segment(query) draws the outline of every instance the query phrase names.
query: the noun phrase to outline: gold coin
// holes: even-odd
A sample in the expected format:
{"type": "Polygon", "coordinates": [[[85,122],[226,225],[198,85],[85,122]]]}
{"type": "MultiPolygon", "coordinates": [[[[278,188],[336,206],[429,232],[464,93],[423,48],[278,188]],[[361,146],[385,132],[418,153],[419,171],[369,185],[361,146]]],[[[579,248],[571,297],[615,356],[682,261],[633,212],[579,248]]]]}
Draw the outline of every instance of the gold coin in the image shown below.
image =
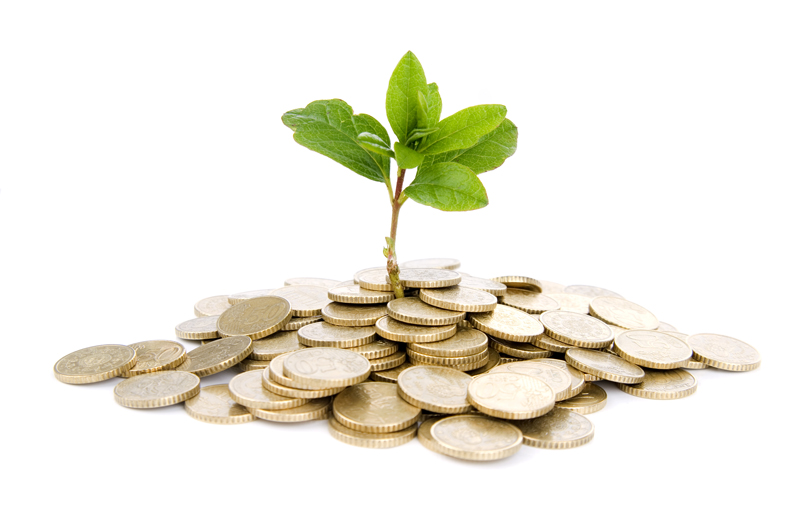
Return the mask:
{"type": "Polygon", "coordinates": [[[323,308],[331,302],[328,296],[329,289],[325,286],[305,285],[292,285],[276,289],[272,292],[272,296],[282,297],[290,303],[291,307],[291,312],[293,316],[311,316],[320,315],[323,308]]]}
{"type": "Polygon", "coordinates": [[[556,407],[572,411],[584,415],[590,414],[599,411],[606,405],[607,399],[606,391],[601,387],[591,383],[587,383],[582,391],[578,395],[566,400],[556,403],[556,407]]]}
{"type": "Polygon", "coordinates": [[[248,410],[257,418],[273,422],[302,422],[326,419],[330,416],[331,399],[327,397],[318,399],[312,400],[305,404],[297,407],[281,410],[252,409],[248,410]]]}
{"type": "Polygon", "coordinates": [[[501,299],[503,304],[513,307],[532,314],[538,314],[559,309],[560,305],[556,300],[542,293],[516,288],[509,288],[506,293],[501,299]]]}
{"type": "Polygon", "coordinates": [[[248,371],[252,371],[263,370],[267,369],[270,363],[270,360],[259,360],[247,358],[239,362],[238,367],[244,372],[248,371]]]}
{"type": "Polygon", "coordinates": [[[297,388],[310,389],[321,389],[354,385],[368,378],[371,368],[370,361],[358,354],[347,350],[335,348],[321,347],[317,348],[310,348],[291,353],[283,361],[283,374],[301,386],[297,388]]]}
{"type": "MultiPolygon", "coordinates": [[[[441,288],[453,286],[459,284],[461,277],[457,272],[450,270],[423,268],[413,269],[415,268],[401,268],[399,272],[400,281],[405,288],[441,288]]],[[[389,277],[387,274],[384,279],[389,283],[389,277]]]]}
{"type": "Polygon", "coordinates": [[[592,298],[576,294],[558,293],[552,293],[547,295],[558,302],[560,311],[571,311],[583,314],[589,314],[589,305],[592,300],[592,298]]]}
{"type": "Polygon", "coordinates": [[[406,297],[390,301],[386,306],[388,314],[392,319],[411,324],[429,326],[437,326],[454,324],[462,321],[467,316],[465,312],[442,309],[425,303],[418,297],[406,297]]]}
{"type": "Polygon", "coordinates": [[[197,302],[194,307],[194,313],[197,317],[210,316],[218,316],[231,307],[231,305],[228,301],[228,295],[217,295],[219,296],[214,296],[203,299],[197,302]]]}
{"type": "Polygon", "coordinates": [[[123,377],[134,376],[146,373],[172,369],[185,361],[187,355],[185,349],[181,344],[174,341],[162,340],[154,340],[140,342],[128,345],[136,351],[136,363],[130,370],[119,375],[123,377]]]}
{"type": "Polygon", "coordinates": [[[431,258],[427,259],[421,259],[408,261],[400,264],[400,268],[415,269],[431,269],[454,270],[460,267],[461,263],[459,260],[452,258],[431,258]]]}
{"type": "Polygon", "coordinates": [[[591,441],[594,435],[594,426],[587,418],[580,414],[561,408],[555,408],[543,416],[533,419],[513,422],[523,434],[523,443],[529,446],[548,449],[567,449],[577,447],[591,441]]]}
{"type": "Polygon", "coordinates": [[[450,338],[456,334],[457,328],[456,324],[441,326],[427,326],[413,325],[395,320],[387,316],[380,319],[376,322],[375,327],[378,335],[386,339],[406,343],[423,343],[439,341],[450,338]]]}
{"type": "Polygon", "coordinates": [[[483,291],[499,297],[506,295],[508,287],[502,283],[497,282],[490,279],[481,278],[470,276],[464,273],[459,272],[462,278],[458,286],[462,288],[468,288],[483,291]]]}
{"type": "Polygon", "coordinates": [[[614,342],[614,351],[622,358],[632,363],[640,366],[658,369],[672,369],[684,366],[692,356],[692,349],[684,342],[666,333],[655,331],[631,330],[618,335],[614,342]]]}
{"type": "Polygon", "coordinates": [[[387,292],[392,292],[392,285],[386,282],[387,270],[386,266],[375,268],[365,269],[358,272],[354,275],[353,281],[362,288],[368,290],[387,292]]]}
{"type": "Polygon", "coordinates": [[[304,326],[313,323],[323,320],[323,315],[314,315],[316,316],[304,317],[293,317],[279,330],[284,331],[294,331],[298,330],[304,326]]]}
{"type": "Polygon", "coordinates": [[[442,366],[415,366],[400,373],[397,380],[397,391],[398,395],[412,405],[425,410],[447,414],[458,414],[467,412],[472,408],[467,399],[467,388],[472,380],[470,375],[454,369],[442,366]]]}
{"type": "Polygon", "coordinates": [[[338,422],[347,427],[359,431],[374,433],[384,433],[402,430],[416,423],[420,417],[421,409],[410,404],[399,396],[397,384],[382,382],[366,382],[349,387],[337,395],[333,402],[333,416],[338,422]]]}
{"type": "Polygon", "coordinates": [[[593,375],[586,373],[584,375],[584,381],[587,382],[592,382],[599,381],[603,380],[603,378],[593,375]]]}
{"type": "Polygon", "coordinates": [[[284,286],[318,286],[326,288],[331,288],[341,283],[335,280],[322,278],[291,278],[284,281],[284,286]]]}
{"type": "Polygon", "coordinates": [[[490,337],[490,340],[492,348],[503,354],[522,359],[533,359],[549,357],[553,354],[550,351],[539,348],[532,344],[526,343],[512,342],[492,337],[490,337]]]}
{"type": "Polygon", "coordinates": [[[418,438],[423,446],[437,453],[461,459],[473,461],[491,461],[506,458],[518,452],[522,444],[522,433],[518,428],[511,424],[492,418],[476,414],[465,414],[446,417],[436,420],[426,420],[418,430],[418,438]]]}
{"type": "Polygon", "coordinates": [[[565,358],[566,362],[581,371],[610,381],[633,384],[641,382],[644,377],[644,371],[638,366],[616,356],[608,353],[591,350],[572,348],[566,352],[565,358]]]}
{"type": "Polygon", "coordinates": [[[406,346],[408,350],[428,355],[442,357],[464,357],[481,353],[487,350],[489,342],[488,337],[482,332],[476,329],[462,327],[458,325],[456,334],[448,339],[440,341],[428,343],[410,343],[406,346]]]}
{"type": "Polygon", "coordinates": [[[547,294],[560,293],[564,293],[565,285],[548,281],[540,280],[539,281],[542,289],[542,293],[547,294]]]}
{"type": "Polygon", "coordinates": [[[758,368],[762,362],[759,352],[747,343],[730,337],[716,334],[703,333],[690,336],[688,340],[690,346],[694,352],[693,359],[715,368],[730,371],[749,371],[758,368]]]}
{"type": "Polygon", "coordinates": [[[308,399],[293,398],[282,396],[265,389],[262,383],[263,373],[256,371],[248,371],[240,374],[234,377],[228,384],[229,391],[232,399],[238,403],[248,408],[252,408],[272,410],[279,410],[297,407],[308,403],[308,399]]]}
{"type": "Polygon", "coordinates": [[[322,316],[325,322],[335,325],[349,327],[374,325],[381,317],[386,316],[388,312],[387,305],[382,304],[370,305],[342,304],[343,303],[332,302],[322,309],[322,316]]]}
{"type": "Polygon", "coordinates": [[[197,340],[218,338],[220,335],[217,329],[218,316],[206,316],[188,320],[176,326],[175,331],[176,336],[183,339],[197,340]]]}
{"type": "Polygon", "coordinates": [[[334,325],[324,322],[317,322],[304,327],[297,332],[299,342],[304,345],[312,347],[324,347],[349,348],[363,345],[374,341],[376,333],[374,326],[354,327],[346,327],[334,325]]]}
{"type": "Polygon", "coordinates": [[[517,288],[537,292],[542,292],[542,284],[536,279],[524,276],[503,276],[492,278],[493,281],[499,282],[504,284],[509,288],[517,288]]]}
{"type": "Polygon", "coordinates": [[[71,384],[84,384],[97,382],[116,377],[126,372],[136,364],[136,353],[133,348],[122,345],[100,345],[85,348],[71,353],[61,358],[54,366],[54,376],[61,382],[71,384]]]}
{"type": "Polygon", "coordinates": [[[266,296],[249,299],[233,306],[222,314],[217,321],[217,327],[221,336],[230,336],[245,335],[254,340],[263,338],[279,330],[291,319],[292,313],[291,305],[286,299],[275,296],[266,296]]]}
{"type": "Polygon", "coordinates": [[[196,348],[188,352],[186,361],[174,369],[178,371],[186,371],[194,374],[202,378],[222,371],[238,363],[249,355],[253,349],[253,343],[248,336],[230,336],[196,348]]]}
{"type": "Polygon", "coordinates": [[[574,397],[582,391],[586,383],[583,373],[568,364],[564,360],[547,358],[545,359],[535,359],[531,361],[548,364],[559,368],[567,372],[571,382],[571,386],[566,399],[574,397]]]}
{"type": "Polygon", "coordinates": [[[667,323],[663,322],[659,322],[659,325],[656,330],[663,332],[678,332],[678,329],[671,325],[667,323]]]}
{"type": "Polygon", "coordinates": [[[485,414],[504,419],[530,419],[544,414],[553,408],[555,401],[555,394],[551,387],[542,380],[525,374],[502,372],[494,372],[501,367],[496,367],[490,372],[474,378],[468,387],[468,401],[476,408],[485,414]]]}
{"type": "Polygon", "coordinates": [[[546,383],[552,390],[555,396],[555,401],[561,401],[569,397],[572,389],[572,380],[567,372],[555,366],[530,360],[500,365],[492,369],[490,373],[503,373],[522,374],[534,377],[546,383]]]}
{"type": "Polygon", "coordinates": [[[494,310],[497,305],[497,297],[487,292],[480,290],[458,286],[448,287],[450,288],[436,289],[424,289],[420,290],[419,298],[425,303],[435,307],[453,311],[466,312],[490,312],[494,310]]]}
{"type": "Polygon", "coordinates": [[[284,382],[292,383],[292,381],[283,375],[283,359],[290,354],[284,354],[270,361],[270,367],[265,370],[262,374],[262,384],[264,388],[279,395],[294,398],[298,398],[310,400],[334,395],[344,389],[344,387],[314,390],[310,390],[295,388],[285,384],[284,382]]]}
{"type": "Polygon", "coordinates": [[[600,349],[611,345],[615,336],[610,327],[602,321],[587,315],[569,311],[549,311],[542,314],[539,319],[544,327],[546,335],[562,343],[573,346],[592,349],[600,349]]]}
{"type": "Polygon", "coordinates": [[[467,374],[474,377],[485,373],[489,371],[496,366],[500,365],[501,361],[500,354],[495,350],[491,348],[488,348],[488,355],[486,364],[476,369],[470,370],[465,370],[467,374]]]}
{"type": "Polygon", "coordinates": [[[336,439],[346,444],[361,447],[377,449],[382,449],[396,447],[409,442],[416,436],[417,430],[417,426],[414,424],[405,429],[393,432],[385,433],[369,433],[354,430],[342,425],[333,417],[328,419],[330,434],[336,439]]]}
{"type": "Polygon", "coordinates": [[[235,402],[231,397],[227,384],[202,387],[199,394],[185,401],[185,411],[192,417],[203,422],[219,424],[239,424],[253,421],[254,417],[245,407],[235,402]]]}
{"type": "Polygon", "coordinates": [[[690,369],[694,370],[703,369],[707,369],[709,366],[701,362],[691,359],[682,367],[685,369],[690,369]]]}
{"type": "Polygon", "coordinates": [[[200,378],[190,373],[171,371],[161,371],[141,374],[125,380],[116,385],[114,389],[114,398],[117,403],[127,408],[157,408],[177,404],[197,395],[200,390],[200,378]]]}
{"type": "Polygon", "coordinates": [[[409,350],[407,352],[409,359],[416,364],[421,364],[443,366],[451,366],[470,365],[486,361],[488,362],[488,349],[473,355],[457,357],[441,357],[433,355],[428,355],[409,350]]]}
{"type": "MultiPolygon", "coordinates": [[[[486,357],[482,357],[477,361],[470,363],[449,364],[447,367],[464,372],[471,372],[488,364],[489,360],[488,353],[486,357]]],[[[442,365],[429,362],[416,359],[409,356],[409,362],[413,365],[442,365]]]]}
{"type": "Polygon", "coordinates": [[[374,371],[370,374],[370,379],[376,381],[383,382],[396,383],[398,377],[400,373],[407,369],[408,369],[414,366],[407,362],[396,367],[392,368],[386,370],[374,371]]]}
{"type": "Polygon", "coordinates": [[[523,311],[502,304],[497,306],[493,312],[469,314],[469,321],[478,329],[491,336],[511,341],[532,343],[536,337],[544,333],[544,328],[539,321],[523,311]]]}
{"type": "Polygon", "coordinates": [[[590,314],[608,323],[627,329],[636,329],[653,330],[657,328],[660,322],[652,313],[637,304],[618,297],[595,297],[590,304],[590,314]]]}
{"type": "Polygon", "coordinates": [[[500,365],[503,365],[509,363],[515,362],[519,362],[523,359],[520,358],[508,356],[507,354],[500,353],[500,365]]]}
{"type": "Polygon", "coordinates": [[[349,348],[348,350],[359,354],[370,360],[382,358],[389,356],[397,352],[399,347],[398,344],[379,337],[372,342],[365,345],[349,348]]]}
{"type": "Polygon", "coordinates": [[[266,338],[259,340],[253,342],[253,350],[250,355],[251,359],[266,361],[273,359],[279,355],[292,352],[306,348],[299,340],[298,331],[286,331],[272,334],[266,338]]]}
{"type": "Polygon", "coordinates": [[[664,370],[654,370],[646,369],[644,380],[640,383],[632,385],[622,384],[617,384],[622,391],[635,396],[648,399],[663,400],[670,400],[686,397],[697,391],[697,382],[693,375],[682,369],[664,370]]]}
{"type": "Polygon", "coordinates": [[[342,284],[328,290],[327,297],[331,300],[339,303],[350,304],[376,304],[389,302],[395,298],[394,292],[387,292],[368,290],[361,287],[357,284],[342,284]]]}
{"type": "Polygon", "coordinates": [[[373,371],[381,371],[397,367],[403,364],[406,360],[406,352],[396,352],[396,353],[379,358],[369,360],[373,371]]]}
{"type": "Polygon", "coordinates": [[[569,349],[574,347],[572,346],[552,338],[546,334],[542,334],[534,338],[533,344],[539,348],[553,352],[561,353],[565,353],[569,349]]]}
{"type": "Polygon", "coordinates": [[[235,294],[228,296],[228,302],[232,305],[234,305],[249,299],[257,297],[261,297],[270,295],[275,289],[264,289],[262,290],[258,290],[243,292],[235,294]]]}
{"type": "Polygon", "coordinates": [[[592,298],[603,296],[614,297],[622,299],[622,296],[614,292],[598,287],[586,285],[571,285],[564,288],[563,293],[582,295],[594,299],[592,298]]]}

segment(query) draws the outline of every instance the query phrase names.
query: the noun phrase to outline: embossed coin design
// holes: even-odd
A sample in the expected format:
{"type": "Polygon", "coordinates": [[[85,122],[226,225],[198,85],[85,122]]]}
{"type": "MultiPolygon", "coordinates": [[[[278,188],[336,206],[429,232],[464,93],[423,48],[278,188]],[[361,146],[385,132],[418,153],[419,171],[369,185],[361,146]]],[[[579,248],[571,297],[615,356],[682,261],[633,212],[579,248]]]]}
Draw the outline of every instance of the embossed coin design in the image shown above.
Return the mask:
{"type": "Polygon", "coordinates": [[[428,326],[437,326],[455,324],[461,322],[466,316],[465,312],[443,309],[425,303],[418,297],[406,297],[390,301],[386,306],[389,316],[394,319],[405,323],[428,326]]]}
{"type": "Polygon", "coordinates": [[[176,367],[176,371],[186,371],[194,374],[202,378],[222,371],[238,363],[249,355],[253,349],[252,340],[246,336],[231,336],[203,345],[188,352],[186,362],[176,367]]]}
{"type": "Polygon", "coordinates": [[[549,449],[565,449],[577,447],[588,443],[594,437],[594,426],[587,418],[580,414],[561,408],[555,408],[546,414],[535,419],[519,421],[515,421],[514,425],[518,427],[523,434],[523,444],[530,446],[549,449]]]}
{"type": "Polygon", "coordinates": [[[433,269],[454,270],[460,267],[462,263],[458,260],[453,258],[430,258],[426,259],[421,259],[408,261],[400,264],[400,268],[415,269],[433,269]]]}
{"type": "Polygon", "coordinates": [[[200,390],[200,378],[190,373],[171,371],[162,371],[138,375],[123,381],[116,385],[114,389],[114,398],[117,403],[128,408],[157,408],[177,404],[197,395],[200,390]]]}
{"type": "Polygon", "coordinates": [[[248,408],[253,408],[273,410],[278,410],[292,408],[306,404],[309,400],[297,398],[291,398],[279,395],[264,388],[262,383],[263,373],[256,371],[249,371],[236,376],[229,382],[228,386],[230,394],[233,400],[242,405],[248,408]]]}
{"type": "Polygon", "coordinates": [[[470,288],[458,286],[452,286],[452,287],[440,289],[424,289],[420,290],[419,298],[424,302],[429,305],[453,311],[470,312],[490,312],[494,310],[497,305],[497,297],[487,292],[470,288]]]}
{"type": "Polygon", "coordinates": [[[615,297],[596,297],[591,302],[589,308],[590,314],[608,323],[627,329],[635,329],[654,330],[659,326],[660,322],[651,312],[639,305],[621,298],[615,297]]]}
{"type": "Polygon", "coordinates": [[[598,349],[610,346],[614,339],[614,333],[608,325],[596,318],[579,313],[567,311],[549,311],[542,314],[539,319],[544,327],[547,336],[568,345],[585,348],[598,349]]]}
{"type": "Polygon", "coordinates": [[[334,417],[328,420],[330,434],[337,440],[350,445],[367,448],[382,449],[396,447],[409,442],[416,436],[417,430],[417,425],[412,425],[405,429],[399,431],[386,433],[370,433],[357,431],[342,425],[334,417]]]}
{"type": "Polygon", "coordinates": [[[521,361],[499,365],[490,371],[490,373],[513,373],[529,375],[544,381],[553,391],[555,395],[555,401],[559,401],[569,398],[572,387],[572,380],[566,371],[554,366],[548,364],[532,361],[521,361]]]}
{"type": "Polygon", "coordinates": [[[262,384],[267,390],[283,396],[310,400],[330,396],[336,394],[345,388],[344,386],[325,389],[313,389],[313,390],[297,388],[295,385],[302,385],[283,375],[283,361],[292,352],[278,356],[271,360],[269,366],[262,375],[262,384]]]}
{"type": "Polygon", "coordinates": [[[263,339],[259,340],[253,342],[253,350],[249,357],[256,360],[270,360],[282,354],[291,352],[303,349],[305,346],[299,342],[298,331],[281,331],[273,334],[263,339]]]}
{"type": "Polygon", "coordinates": [[[632,384],[641,382],[644,377],[644,372],[642,368],[612,354],[598,351],[573,348],[566,352],[565,357],[566,362],[582,372],[590,374],[606,380],[622,383],[632,384]]]}
{"type": "Polygon", "coordinates": [[[254,417],[245,407],[235,402],[230,395],[227,384],[202,387],[198,395],[185,401],[185,411],[192,417],[203,422],[218,424],[239,424],[253,421],[254,417]]]}
{"type": "Polygon", "coordinates": [[[283,361],[284,375],[300,385],[305,389],[322,389],[336,387],[342,387],[358,383],[368,378],[371,368],[370,361],[358,354],[344,349],[321,347],[317,348],[310,348],[291,353],[283,361]]]}
{"type": "Polygon", "coordinates": [[[528,419],[537,417],[546,413],[553,408],[555,401],[555,394],[551,387],[542,380],[528,375],[516,373],[496,373],[496,368],[490,372],[473,379],[468,388],[468,401],[476,408],[485,414],[504,419],[528,419]]]}
{"type": "Polygon", "coordinates": [[[375,327],[378,335],[389,340],[406,343],[422,343],[440,341],[451,337],[455,335],[457,331],[457,324],[438,326],[422,326],[409,324],[395,320],[387,316],[382,318],[376,322],[375,327]]]}
{"type": "Polygon", "coordinates": [[[655,370],[645,369],[645,376],[642,382],[634,385],[618,384],[618,386],[622,391],[635,396],[648,399],[665,400],[677,399],[689,396],[697,391],[697,382],[693,375],[682,369],[666,370],[655,370]]]}
{"type": "Polygon", "coordinates": [[[128,346],[120,345],[100,345],[86,348],[73,352],[61,358],[54,366],[54,376],[61,382],[71,384],[84,384],[98,382],[112,378],[126,372],[136,364],[136,353],[134,349],[128,346]]]}
{"type": "Polygon", "coordinates": [[[472,380],[471,376],[460,371],[446,367],[436,366],[415,366],[400,373],[397,380],[398,392],[399,396],[414,406],[433,412],[448,414],[456,414],[468,412],[471,406],[467,399],[467,388],[472,380]]]}
{"type": "Polygon", "coordinates": [[[463,273],[460,273],[462,277],[461,281],[458,286],[462,288],[468,288],[483,291],[499,297],[504,296],[507,292],[508,287],[502,283],[488,279],[470,276],[463,273]]]}
{"type": "Polygon", "coordinates": [[[715,368],[730,371],[749,371],[758,368],[761,363],[761,357],[758,351],[747,343],[731,337],[715,334],[702,333],[689,336],[688,343],[694,352],[693,359],[715,368]]]}
{"type": "Polygon", "coordinates": [[[614,351],[622,358],[634,364],[645,367],[659,369],[672,369],[682,367],[692,356],[692,349],[684,342],[666,333],[655,331],[648,331],[632,330],[618,334],[614,342],[614,351]]]}
{"type": "Polygon", "coordinates": [[[254,340],[263,338],[281,329],[292,318],[292,310],[288,300],[274,296],[266,296],[249,299],[233,306],[222,314],[217,321],[217,327],[221,336],[232,336],[245,335],[254,340]]]}
{"type": "Polygon", "coordinates": [[[607,399],[607,392],[601,387],[591,383],[587,383],[582,391],[577,395],[569,399],[556,403],[556,407],[561,408],[585,415],[599,411],[606,405],[607,399]]]}
{"type": "Polygon", "coordinates": [[[506,458],[518,452],[522,444],[522,433],[518,428],[511,424],[485,416],[474,414],[466,414],[447,417],[434,421],[426,421],[418,432],[418,436],[423,446],[435,452],[456,458],[474,461],[491,461],[506,458]]]}
{"type": "Polygon", "coordinates": [[[386,433],[405,429],[417,422],[421,413],[421,409],[407,402],[398,395],[398,388],[397,384],[382,382],[365,382],[347,388],[336,396],[333,403],[333,417],[343,425],[358,431],[377,433],[386,433]]]}
{"type": "Polygon", "coordinates": [[[146,373],[172,369],[185,361],[186,357],[186,353],[185,348],[181,344],[174,341],[162,340],[153,340],[135,343],[128,345],[136,351],[136,364],[127,372],[121,374],[120,376],[134,376],[146,373]]]}
{"type": "Polygon", "coordinates": [[[326,286],[306,285],[292,285],[276,289],[272,292],[272,296],[282,297],[290,303],[291,307],[291,312],[293,316],[311,316],[320,315],[323,308],[332,301],[328,297],[329,290],[326,286]]]}
{"type": "Polygon", "coordinates": [[[476,313],[469,315],[469,320],[475,327],[491,336],[511,341],[532,343],[535,338],[544,333],[544,328],[538,320],[523,311],[504,305],[498,305],[493,312],[483,313],[476,313]]]}
{"type": "Polygon", "coordinates": [[[565,361],[558,359],[544,358],[546,359],[534,359],[533,362],[545,363],[566,371],[571,381],[571,387],[567,398],[572,398],[579,394],[583,389],[586,383],[583,373],[566,363],[565,361]]]}
{"type": "Polygon", "coordinates": [[[407,350],[433,356],[446,357],[463,357],[478,354],[486,351],[489,341],[487,335],[476,329],[470,329],[462,327],[458,327],[455,335],[448,339],[440,341],[427,343],[408,343],[407,350]]]}
{"type": "Polygon", "coordinates": [[[183,339],[197,340],[218,338],[220,335],[217,329],[217,324],[218,316],[207,316],[191,319],[181,323],[175,329],[176,336],[183,339]]]}
{"type": "Polygon", "coordinates": [[[219,295],[202,299],[195,304],[194,309],[194,313],[196,317],[211,316],[218,316],[231,307],[231,305],[228,301],[228,295],[219,295]]]}
{"type": "Polygon", "coordinates": [[[350,304],[345,304],[333,302],[324,307],[322,311],[322,316],[325,322],[335,325],[350,327],[374,325],[380,318],[387,315],[388,311],[387,306],[383,304],[366,305],[350,304]]]}
{"type": "Polygon", "coordinates": [[[519,309],[528,313],[537,313],[537,314],[559,309],[560,305],[556,300],[540,292],[534,292],[517,288],[509,288],[507,292],[501,299],[503,304],[519,309]]]}
{"type": "Polygon", "coordinates": [[[312,347],[324,347],[349,348],[363,345],[371,342],[375,339],[376,332],[374,326],[354,327],[346,327],[334,325],[324,322],[318,322],[306,326],[298,331],[298,338],[301,344],[312,347]]]}
{"type": "MultiPolygon", "coordinates": [[[[442,288],[456,285],[461,281],[461,276],[457,272],[450,270],[421,268],[417,269],[408,268],[404,269],[401,268],[399,274],[400,281],[405,288],[442,288]]],[[[390,280],[387,274],[385,277],[387,282],[390,280]]]]}

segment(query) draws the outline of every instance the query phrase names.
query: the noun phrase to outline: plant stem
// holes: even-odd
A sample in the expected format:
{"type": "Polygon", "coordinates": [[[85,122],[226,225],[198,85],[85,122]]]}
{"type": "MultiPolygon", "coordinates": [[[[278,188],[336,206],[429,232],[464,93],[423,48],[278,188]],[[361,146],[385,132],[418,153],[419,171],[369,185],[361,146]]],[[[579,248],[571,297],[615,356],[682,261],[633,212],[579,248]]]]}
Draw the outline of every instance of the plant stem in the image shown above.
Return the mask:
{"type": "Polygon", "coordinates": [[[402,204],[400,200],[405,172],[405,169],[398,169],[398,174],[394,197],[392,201],[392,218],[390,234],[391,241],[388,242],[387,261],[387,271],[390,278],[390,282],[396,298],[404,298],[404,290],[399,278],[399,267],[397,262],[396,247],[396,236],[399,213],[402,204]]]}

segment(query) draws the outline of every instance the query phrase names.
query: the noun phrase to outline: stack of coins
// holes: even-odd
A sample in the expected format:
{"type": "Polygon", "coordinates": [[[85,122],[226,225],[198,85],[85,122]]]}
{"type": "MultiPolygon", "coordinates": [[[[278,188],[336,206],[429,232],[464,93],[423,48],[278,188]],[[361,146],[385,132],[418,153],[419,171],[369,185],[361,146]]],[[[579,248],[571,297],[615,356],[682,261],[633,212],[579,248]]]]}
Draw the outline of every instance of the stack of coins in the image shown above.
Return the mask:
{"type": "Polygon", "coordinates": [[[125,378],[114,389],[115,402],[130,408],[155,408],[184,402],[186,413],[199,421],[222,424],[246,423],[257,418],[277,422],[299,422],[327,418],[329,433],[340,442],[363,447],[386,448],[402,445],[417,437],[426,448],[452,457],[477,461],[497,460],[515,454],[522,445],[561,450],[585,444],[594,436],[594,425],[584,416],[601,410],[607,402],[607,391],[591,381],[611,381],[624,393],[647,399],[679,399],[695,393],[698,383],[688,370],[713,368],[730,371],[749,371],[760,366],[760,355],[751,346],[736,339],[715,334],[683,334],[641,306],[603,288],[581,285],[567,286],[515,275],[484,279],[457,271],[460,261],[440,257],[401,264],[400,278],[407,292],[396,300],[384,268],[363,269],[346,282],[319,278],[287,278],[283,287],[205,298],[194,305],[195,318],[181,322],[174,330],[178,338],[202,343],[188,352],[180,342],[160,340],[85,348],[61,358],[54,367],[56,379],[68,384],[86,384],[118,377],[125,378]],[[227,384],[203,386],[200,379],[236,366],[242,371],[227,384]]]}

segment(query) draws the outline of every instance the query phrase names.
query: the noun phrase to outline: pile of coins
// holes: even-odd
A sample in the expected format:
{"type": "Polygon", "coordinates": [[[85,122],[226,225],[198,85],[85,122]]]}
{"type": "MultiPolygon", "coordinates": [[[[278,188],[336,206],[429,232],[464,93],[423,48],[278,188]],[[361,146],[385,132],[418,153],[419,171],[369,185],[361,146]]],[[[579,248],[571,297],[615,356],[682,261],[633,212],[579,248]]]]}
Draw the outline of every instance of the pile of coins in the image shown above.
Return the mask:
{"type": "Polygon", "coordinates": [[[61,358],[54,367],[56,379],[68,384],[85,384],[117,377],[126,378],[113,388],[116,402],[130,408],[155,408],[184,402],[187,414],[200,421],[225,424],[249,422],[257,418],[277,422],[298,422],[328,418],[330,435],[344,443],[369,448],[393,448],[417,438],[426,448],[452,457],[477,461],[497,460],[515,454],[522,445],[555,449],[573,448],[591,441],[595,426],[584,416],[604,408],[607,392],[591,381],[612,380],[622,391],[638,397],[663,400],[687,397],[697,390],[697,381],[688,370],[712,368],[744,372],[760,366],[760,354],[745,342],[715,334],[686,335],[656,318],[651,312],[611,291],[589,286],[565,286],[517,275],[484,279],[455,271],[461,264],[454,259],[427,259],[401,264],[400,278],[405,290],[404,298],[395,298],[384,267],[361,270],[349,281],[308,278],[288,279],[283,287],[201,299],[194,307],[196,318],[181,323],[174,329],[178,338],[203,342],[188,353],[179,342],[162,340],[85,348],[61,358]],[[200,379],[237,365],[241,372],[226,385],[201,386],[200,379]]]}

